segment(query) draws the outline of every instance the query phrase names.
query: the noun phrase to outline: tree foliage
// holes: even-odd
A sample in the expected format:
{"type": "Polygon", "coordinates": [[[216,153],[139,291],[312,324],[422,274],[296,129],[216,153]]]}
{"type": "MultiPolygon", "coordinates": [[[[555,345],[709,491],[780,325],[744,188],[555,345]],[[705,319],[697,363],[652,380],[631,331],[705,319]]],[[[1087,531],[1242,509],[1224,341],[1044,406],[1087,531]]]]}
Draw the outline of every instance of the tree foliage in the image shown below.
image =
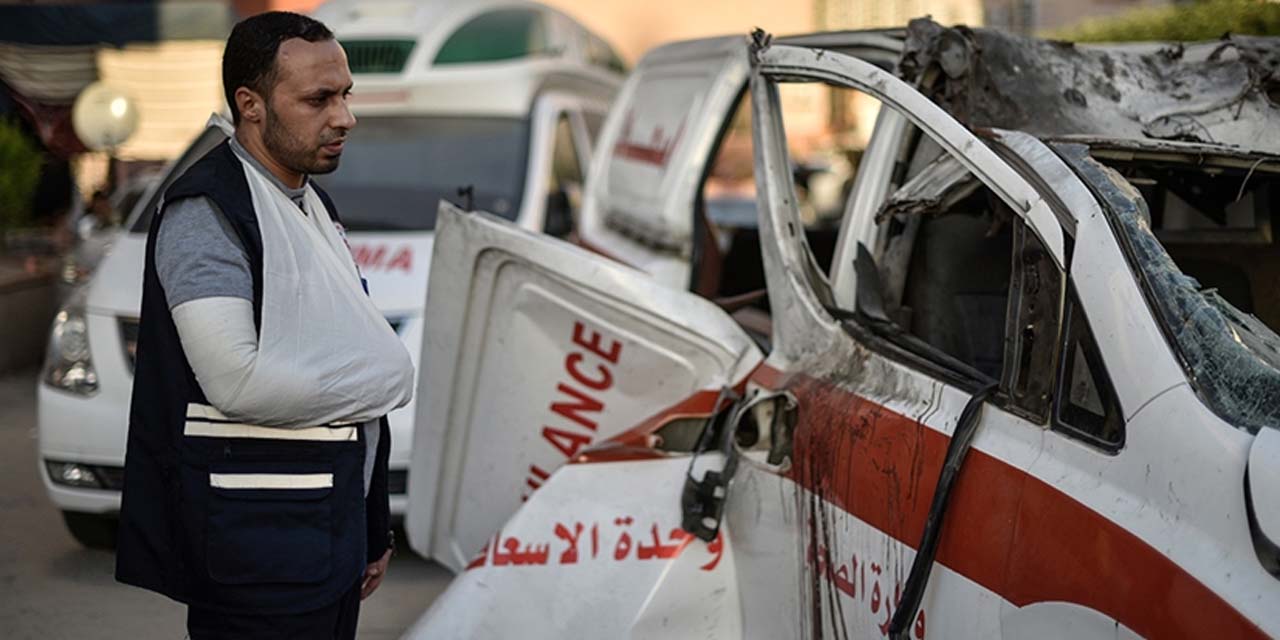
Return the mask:
{"type": "Polygon", "coordinates": [[[40,179],[42,164],[42,155],[40,149],[23,131],[17,123],[7,120],[0,120],[0,231],[26,226],[31,221],[33,199],[40,179]]]}
{"type": "Polygon", "coordinates": [[[1280,4],[1258,0],[1201,0],[1197,2],[1165,7],[1133,10],[1113,17],[1093,19],[1071,28],[1049,34],[1053,38],[1083,42],[1160,41],[1197,41],[1217,39],[1227,33],[1247,35],[1280,35],[1280,4]]]}

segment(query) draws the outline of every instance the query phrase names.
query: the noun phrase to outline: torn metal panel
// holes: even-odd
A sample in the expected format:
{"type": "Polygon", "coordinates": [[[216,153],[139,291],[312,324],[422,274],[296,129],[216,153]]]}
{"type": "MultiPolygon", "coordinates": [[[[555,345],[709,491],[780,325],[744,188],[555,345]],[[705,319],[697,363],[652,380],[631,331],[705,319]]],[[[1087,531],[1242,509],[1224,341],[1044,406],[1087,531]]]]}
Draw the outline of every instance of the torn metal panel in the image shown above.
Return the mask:
{"type": "Polygon", "coordinates": [[[1022,130],[1040,137],[1079,135],[1109,138],[1174,140],[1227,145],[1260,150],[1280,150],[1280,112],[1274,100],[1280,95],[1280,38],[1228,36],[1217,42],[1162,45],[1085,45],[1020,37],[995,30],[944,27],[925,18],[911,21],[898,73],[917,85],[958,119],[971,126],[1022,130]]]}
{"type": "Polygon", "coordinates": [[[1202,401],[1232,425],[1256,434],[1261,427],[1280,425],[1280,338],[1260,320],[1233,307],[1214,290],[1202,288],[1199,282],[1181,271],[1153,233],[1147,206],[1138,191],[1119,174],[1090,157],[1086,146],[1059,143],[1054,146],[1066,161],[1093,187],[1106,208],[1111,212],[1115,228],[1144,287],[1147,299],[1202,401]]]}
{"type": "Polygon", "coordinates": [[[944,154],[930,164],[895,192],[880,208],[875,219],[878,224],[896,215],[917,215],[942,213],[949,210],[974,192],[981,184],[973,174],[952,155],[944,154]]]}

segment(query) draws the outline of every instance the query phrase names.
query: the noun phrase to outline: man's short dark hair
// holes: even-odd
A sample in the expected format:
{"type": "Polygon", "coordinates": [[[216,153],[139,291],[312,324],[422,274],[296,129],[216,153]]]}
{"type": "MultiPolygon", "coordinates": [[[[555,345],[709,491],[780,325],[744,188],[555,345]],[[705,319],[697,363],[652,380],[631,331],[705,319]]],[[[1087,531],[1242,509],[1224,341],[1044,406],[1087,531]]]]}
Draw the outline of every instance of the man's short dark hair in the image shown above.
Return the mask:
{"type": "Polygon", "coordinates": [[[316,42],[333,39],[334,35],[322,22],[300,14],[281,11],[271,11],[249,17],[236,24],[227,41],[222,62],[222,78],[226,100],[231,111],[234,123],[239,124],[240,114],[234,97],[237,88],[246,87],[267,98],[275,82],[277,53],[282,42],[294,38],[300,38],[308,42],[316,42]]]}

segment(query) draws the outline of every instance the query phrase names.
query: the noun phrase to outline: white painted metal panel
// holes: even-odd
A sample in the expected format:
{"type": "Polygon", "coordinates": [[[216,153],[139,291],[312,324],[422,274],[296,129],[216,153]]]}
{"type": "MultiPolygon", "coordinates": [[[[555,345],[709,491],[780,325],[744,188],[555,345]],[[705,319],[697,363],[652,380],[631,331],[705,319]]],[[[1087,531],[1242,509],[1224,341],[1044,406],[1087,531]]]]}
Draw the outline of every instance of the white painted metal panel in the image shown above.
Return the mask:
{"type": "Polygon", "coordinates": [[[634,426],[643,419],[700,391],[741,379],[761,358],[750,338],[717,306],[691,294],[665,287],[637,271],[558,240],[524,231],[505,221],[480,213],[466,213],[442,203],[429,290],[410,479],[407,527],[413,548],[457,570],[552,472],[587,446],[634,426]]]}
{"type": "Polygon", "coordinates": [[[481,541],[485,547],[404,637],[413,638],[623,638],[640,639],[744,637],[732,545],[726,531],[709,544],[680,531],[680,493],[688,458],[672,458],[634,462],[577,464],[562,468],[498,533],[481,541]]]}

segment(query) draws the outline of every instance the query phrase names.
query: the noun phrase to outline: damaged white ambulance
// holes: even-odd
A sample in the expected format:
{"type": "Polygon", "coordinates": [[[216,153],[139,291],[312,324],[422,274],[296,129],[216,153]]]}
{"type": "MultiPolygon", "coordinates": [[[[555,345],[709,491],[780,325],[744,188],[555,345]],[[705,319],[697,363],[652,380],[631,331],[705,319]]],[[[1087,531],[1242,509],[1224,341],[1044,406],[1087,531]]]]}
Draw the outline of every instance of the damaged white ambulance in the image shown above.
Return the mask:
{"type": "MultiPolygon", "coordinates": [[[[830,34],[770,43],[764,35],[673,44],[649,54],[630,78],[606,123],[585,196],[582,247],[531,233],[491,215],[442,206],[431,275],[407,522],[412,547],[462,573],[408,633],[412,638],[875,638],[990,638],[1266,637],[1280,635],[1280,431],[1280,254],[1271,229],[1280,183],[1278,40],[1233,37],[1202,45],[1077,47],[916,21],[904,32],[830,34]],[[880,108],[865,148],[829,158],[848,160],[834,223],[819,201],[825,187],[795,159],[824,145],[785,105],[813,87],[872,99],[880,108]],[[735,171],[731,149],[745,129],[753,164],[735,171]]],[[[856,111],[862,97],[827,103],[856,111]]]]}
{"type": "MultiPolygon", "coordinates": [[[[321,5],[314,14],[331,26],[346,51],[356,85],[349,103],[359,121],[337,172],[316,178],[337,203],[354,254],[374,302],[416,357],[424,333],[423,310],[439,199],[469,201],[530,230],[565,236],[571,231],[594,138],[622,81],[621,63],[607,42],[564,14],[538,3],[501,0],[416,2],[339,0],[321,5]]],[[[88,284],[56,316],[38,394],[40,473],[52,502],[61,510],[71,534],[87,546],[112,546],[120,500],[146,233],[163,191],[181,172],[230,135],[230,123],[215,115],[205,130],[133,212],[124,233],[88,284]]],[[[389,415],[392,438],[389,484],[393,514],[403,514],[413,411],[412,404],[389,415]]]]}

